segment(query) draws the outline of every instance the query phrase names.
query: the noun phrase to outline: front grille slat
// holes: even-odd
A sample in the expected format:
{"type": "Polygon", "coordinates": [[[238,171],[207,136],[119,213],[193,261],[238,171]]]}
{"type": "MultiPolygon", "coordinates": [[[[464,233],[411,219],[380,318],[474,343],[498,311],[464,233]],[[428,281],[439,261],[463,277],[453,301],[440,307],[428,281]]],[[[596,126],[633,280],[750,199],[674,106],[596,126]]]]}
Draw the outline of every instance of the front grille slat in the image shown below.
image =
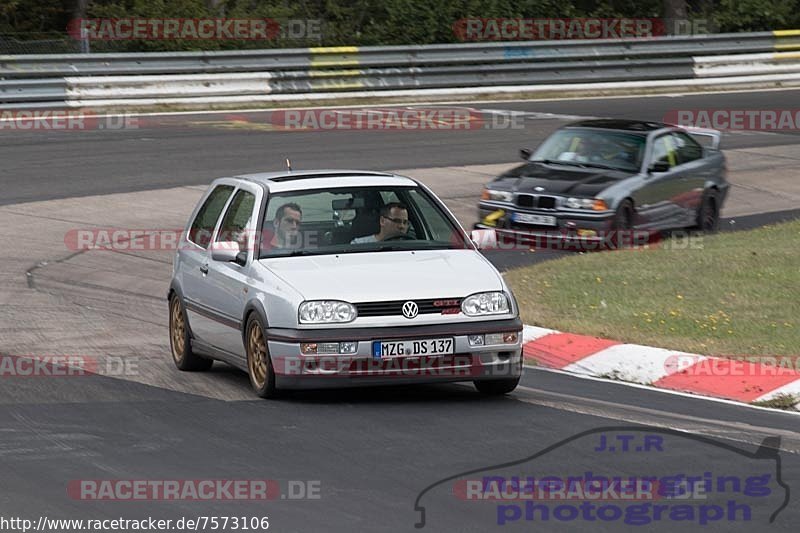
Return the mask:
{"type": "Polygon", "coordinates": [[[436,298],[434,299],[406,300],[379,302],[362,302],[354,304],[356,308],[359,317],[392,316],[402,316],[402,307],[405,302],[410,301],[414,301],[418,306],[419,310],[419,314],[436,314],[441,313],[445,309],[460,307],[461,298],[436,298]],[[452,301],[454,305],[442,306],[435,306],[435,302],[452,301]]]}
{"type": "Polygon", "coordinates": [[[547,195],[538,195],[521,193],[517,195],[517,200],[516,202],[519,207],[532,208],[555,209],[556,205],[556,197],[547,195]]]}

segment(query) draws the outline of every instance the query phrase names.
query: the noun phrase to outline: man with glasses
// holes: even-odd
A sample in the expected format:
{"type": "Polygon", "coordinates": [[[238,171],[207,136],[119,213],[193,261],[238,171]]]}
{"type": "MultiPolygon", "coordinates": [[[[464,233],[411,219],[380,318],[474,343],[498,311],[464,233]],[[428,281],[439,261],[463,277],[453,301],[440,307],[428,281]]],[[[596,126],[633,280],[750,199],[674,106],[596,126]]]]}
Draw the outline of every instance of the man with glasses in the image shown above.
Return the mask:
{"type": "Polygon", "coordinates": [[[393,202],[384,205],[380,211],[379,224],[380,228],[378,233],[357,238],[352,240],[350,244],[372,243],[407,235],[410,224],[407,207],[399,202],[393,202]]]}
{"type": "Polygon", "coordinates": [[[287,203],[282,205],[277,209],[273,224],[275,234],[270,243],[271,248],[297,249],[301,247],[302,242],[301,235],[299,230],[302,219],[302,212],[300,206],[295,203],[287,203]]]}

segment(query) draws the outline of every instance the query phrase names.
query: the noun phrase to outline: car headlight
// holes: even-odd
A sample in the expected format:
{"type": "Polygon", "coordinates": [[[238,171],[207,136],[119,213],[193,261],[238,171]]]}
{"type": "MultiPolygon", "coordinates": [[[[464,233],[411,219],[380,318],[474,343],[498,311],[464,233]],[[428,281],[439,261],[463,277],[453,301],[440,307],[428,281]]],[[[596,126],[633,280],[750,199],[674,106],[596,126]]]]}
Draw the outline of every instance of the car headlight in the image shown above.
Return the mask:
{"type": "Polygon", "coordinates": [[[588,198],[582,198],[570,197],[565,200],[565,206],[574,209],[589,209],[597,211],[607,210],[608,208],[607,204],[602,199],[588,198]]]}
{"type": "Polygon", "coordinates": [[[298,314],[300,323],[305,324],[334,323],[344,323],[353,321],[357,315],[356,307],[347,302],[339,301],[320,300],[318,301],[307,301],[300,304],[298,314]]]}
{"type": "Polygon", "coordinates": [[[508,313],[510,309],[508,297],[504,292],[485,292],[471,295],[466,298],[462,301],[461,308],[463,313],[468,316],[477,316],[508,313]]]}
{"type": "Polygon", "coordinates": [[[481,196],[481,200],[488,200],[508,202],[513,202],[513,193],[508,191],[503,191],[488,189],[484,189],[481,196]]]}

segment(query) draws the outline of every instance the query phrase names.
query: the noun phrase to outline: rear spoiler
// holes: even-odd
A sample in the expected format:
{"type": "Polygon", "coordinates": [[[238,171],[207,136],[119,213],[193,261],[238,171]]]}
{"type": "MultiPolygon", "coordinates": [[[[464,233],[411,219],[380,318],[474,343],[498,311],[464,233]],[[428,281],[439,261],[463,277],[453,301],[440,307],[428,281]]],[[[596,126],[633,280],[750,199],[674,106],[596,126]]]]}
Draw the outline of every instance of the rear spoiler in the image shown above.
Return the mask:
{"type": "Polygon", "coordinates": [[[721,139],[721,132],[717,130],[708,128],[687,127],[683,127],[684,130],[705,148],[713,150],[719,150],[719,147],[721,139]]]}

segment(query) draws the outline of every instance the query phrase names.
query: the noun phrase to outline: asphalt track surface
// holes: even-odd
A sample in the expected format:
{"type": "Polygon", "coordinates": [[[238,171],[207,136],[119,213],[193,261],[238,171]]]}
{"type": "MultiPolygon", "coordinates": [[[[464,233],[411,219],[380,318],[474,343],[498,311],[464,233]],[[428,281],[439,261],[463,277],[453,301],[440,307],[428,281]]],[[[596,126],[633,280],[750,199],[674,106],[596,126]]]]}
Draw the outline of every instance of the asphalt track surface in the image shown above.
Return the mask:
{"type": "MultiPolygon", "coordinates": [[[[648,530],[753,531],[795,531],[800,513],[795,497],[800,483],[800,435],[797,415],[716,402],[527,368],[520,388],[507,398],[486,398],[464,384],[295,393],[279,401],[221,401],[102,376],[67,379],[5,378],[0,385],[0,465],[3,477],[0,501],[1,517],[96,518],[269,517],[270,531],[415,531],[425,509],[425,531],[487,531],[507,517],[501,530],[592,531],[643,530],[611,519],[525,520],[525,502],[464,502],[454,496],[454,480],[499,476],[574,476],[590,471],[598,475],[635,476],[693,474],[745,479],[770,473],[769,494],[725,494],[721,506],[731,500],[752,506],[750,521],[735,513],[701,526],[698,517],[700,506],[717,502],[716,494],[690,501],[694,516],[680,521],[663,519],[644,526],[648,530]],[[320,499],[266,501],[90,501],[75,499],[66,491],[71,480],[278,479],[283,494],[289,481],[318,481],[320,499]],[[596,452],[604,435],[609,441],[623,435],[661,437],[661,449],[596,452]],[[764,440],[779,455],[753,455],[764,440]],[[562,442],[542,456],[529,457],[562,442]],[[511,521],[517,503],[522,513],[511,521]]],[[[533,122],[524,130],[486,130],[462,132],[353,132],[298,133],[222,130],[218,126],[177,123],[142,130],[105,132],[0,132],[0,203],[5,204],[204,183],[219,175],[280,168],[284,156],[291,155],[296,168],[337,167],[384,169],[512,162],[519,146],[534,146],[554,128],[553,121],[533,122]]],[[[633,116],[656,120],[675,108],[793,108],[800,91],[631,99],[485,104],[476,107],[591,116],[633,116]]],[[[796,133],[730,135],[725,146],[740,147],[796,144],[796,133]]],[[[211,373],[234,390],[247,390],[247,376],[216,363],[211,373]]],[[[755,226],[768,219],[745,217],[755,226]]],[[[764,217],[791,217],[791,212],[764,217]]]]}
{"type": "MultiPolygon", "coordinates": [[[[145,118],[138,129],[71,131],[24,131],[0,127],[0,205],[40,200],[154,189],[205,183],[218,176],[285,169],[284,158],[290,157],[296,169],[329,168],[354,168],[380,170],[475,165],[517,160],[519,147],[534,147],[566,120],[526,120],[524,129],[506,128],[450,131],[438,130],[379,131],[371,130],[332,130],[321,132],[283,132],[228,128],[221,123],[243,114],[231,113],[145,118]]],[[[672,110],[685,109],[794,109],[800,98],[800,91],[770,91],[758,93],[729,93],[675,97],[619,98],[588,100],[463,104],[477,108],[588,116],[630,117],[648,120],[663,120],[672,110]]],[[[796,144],[800,139],[800,131],[772,134],[739,132],[725,137],[723,148],[738,148],[796,144]]]]}
{"type": "MultiPolygon", "coordinates": [[[[753,454],[765,437],[781,436],[780,468],[782,481],[795,491],[800,477],[800,435],[797,431],[797,417],[786,413],[761,411],[528,369],[521,387],[511,397],[488,399],[466,386],[450,385],[296,393],[281,401],[218,401],[100,377],[63,380],[38,392],[42,400],[56,400],[55,404],[10,404],[1,410],[3,478],[2,505],[4,516],[67,518],[172,518],[203,516],[270,517],[270,531],[413,531],[421,518],[414,505],[422,490],[456,474],[461,479],[482,479],[486,476],[555,476],[561,479],[590,472],[604,476],[701,475],[744,477],[777,473],[775,461],[757,461],[721,447],[727,445],[753,454]],[[219,501],[76,501],[65,494],[70,480],[100,480],[251,479],[279,480],[283,488],[290,480],[318,482],[320,499],[255,502],[219,501]],[[595,430],[601,434],[658,435],[665,428],[675,428],[686,433],[666,436],[662,451],[600,454],[598,433],[552,450],[545,458],[525,461],[527,457],[584,431],[595,430]],[[86,387],[92,397],[125,396],[125,401],[68,402],[74,386],[86,387]],[[692,436],[710,435],[710,442],[695,442],[692,436]],[[520,461],[505,470],[494,465],[520,461]],[[463,472],[484,469],[469,476],[463,472]]],[[[422,496],[420,504],[426,508],[426,531],[485,531],[498,525],[498,502],[460,501],[453,496],[453,481],[443,483],[422,496]]],[[[770,525],[767,518],[784,503],[785,493],[774,480],[766,498],[735,496],[734,500],[753,506],[750,521],[724,519],[707,524],[665,521],[648,525],[646,530],[673,531],[676,525],[693,530],[730,531],[795,531],[800,512],[792,500],[770,525]]],[[[616,521],[539,521],[505,524],[503,530],[592,531],[642,530],[616,521]]],[[[233,387],[247,387],[247,377],[219,366],[215,372],[233,387]]],[[[19,388],[42,387],[41,379],[14,380],[3,395],[27,395],[19,388]]]]}

